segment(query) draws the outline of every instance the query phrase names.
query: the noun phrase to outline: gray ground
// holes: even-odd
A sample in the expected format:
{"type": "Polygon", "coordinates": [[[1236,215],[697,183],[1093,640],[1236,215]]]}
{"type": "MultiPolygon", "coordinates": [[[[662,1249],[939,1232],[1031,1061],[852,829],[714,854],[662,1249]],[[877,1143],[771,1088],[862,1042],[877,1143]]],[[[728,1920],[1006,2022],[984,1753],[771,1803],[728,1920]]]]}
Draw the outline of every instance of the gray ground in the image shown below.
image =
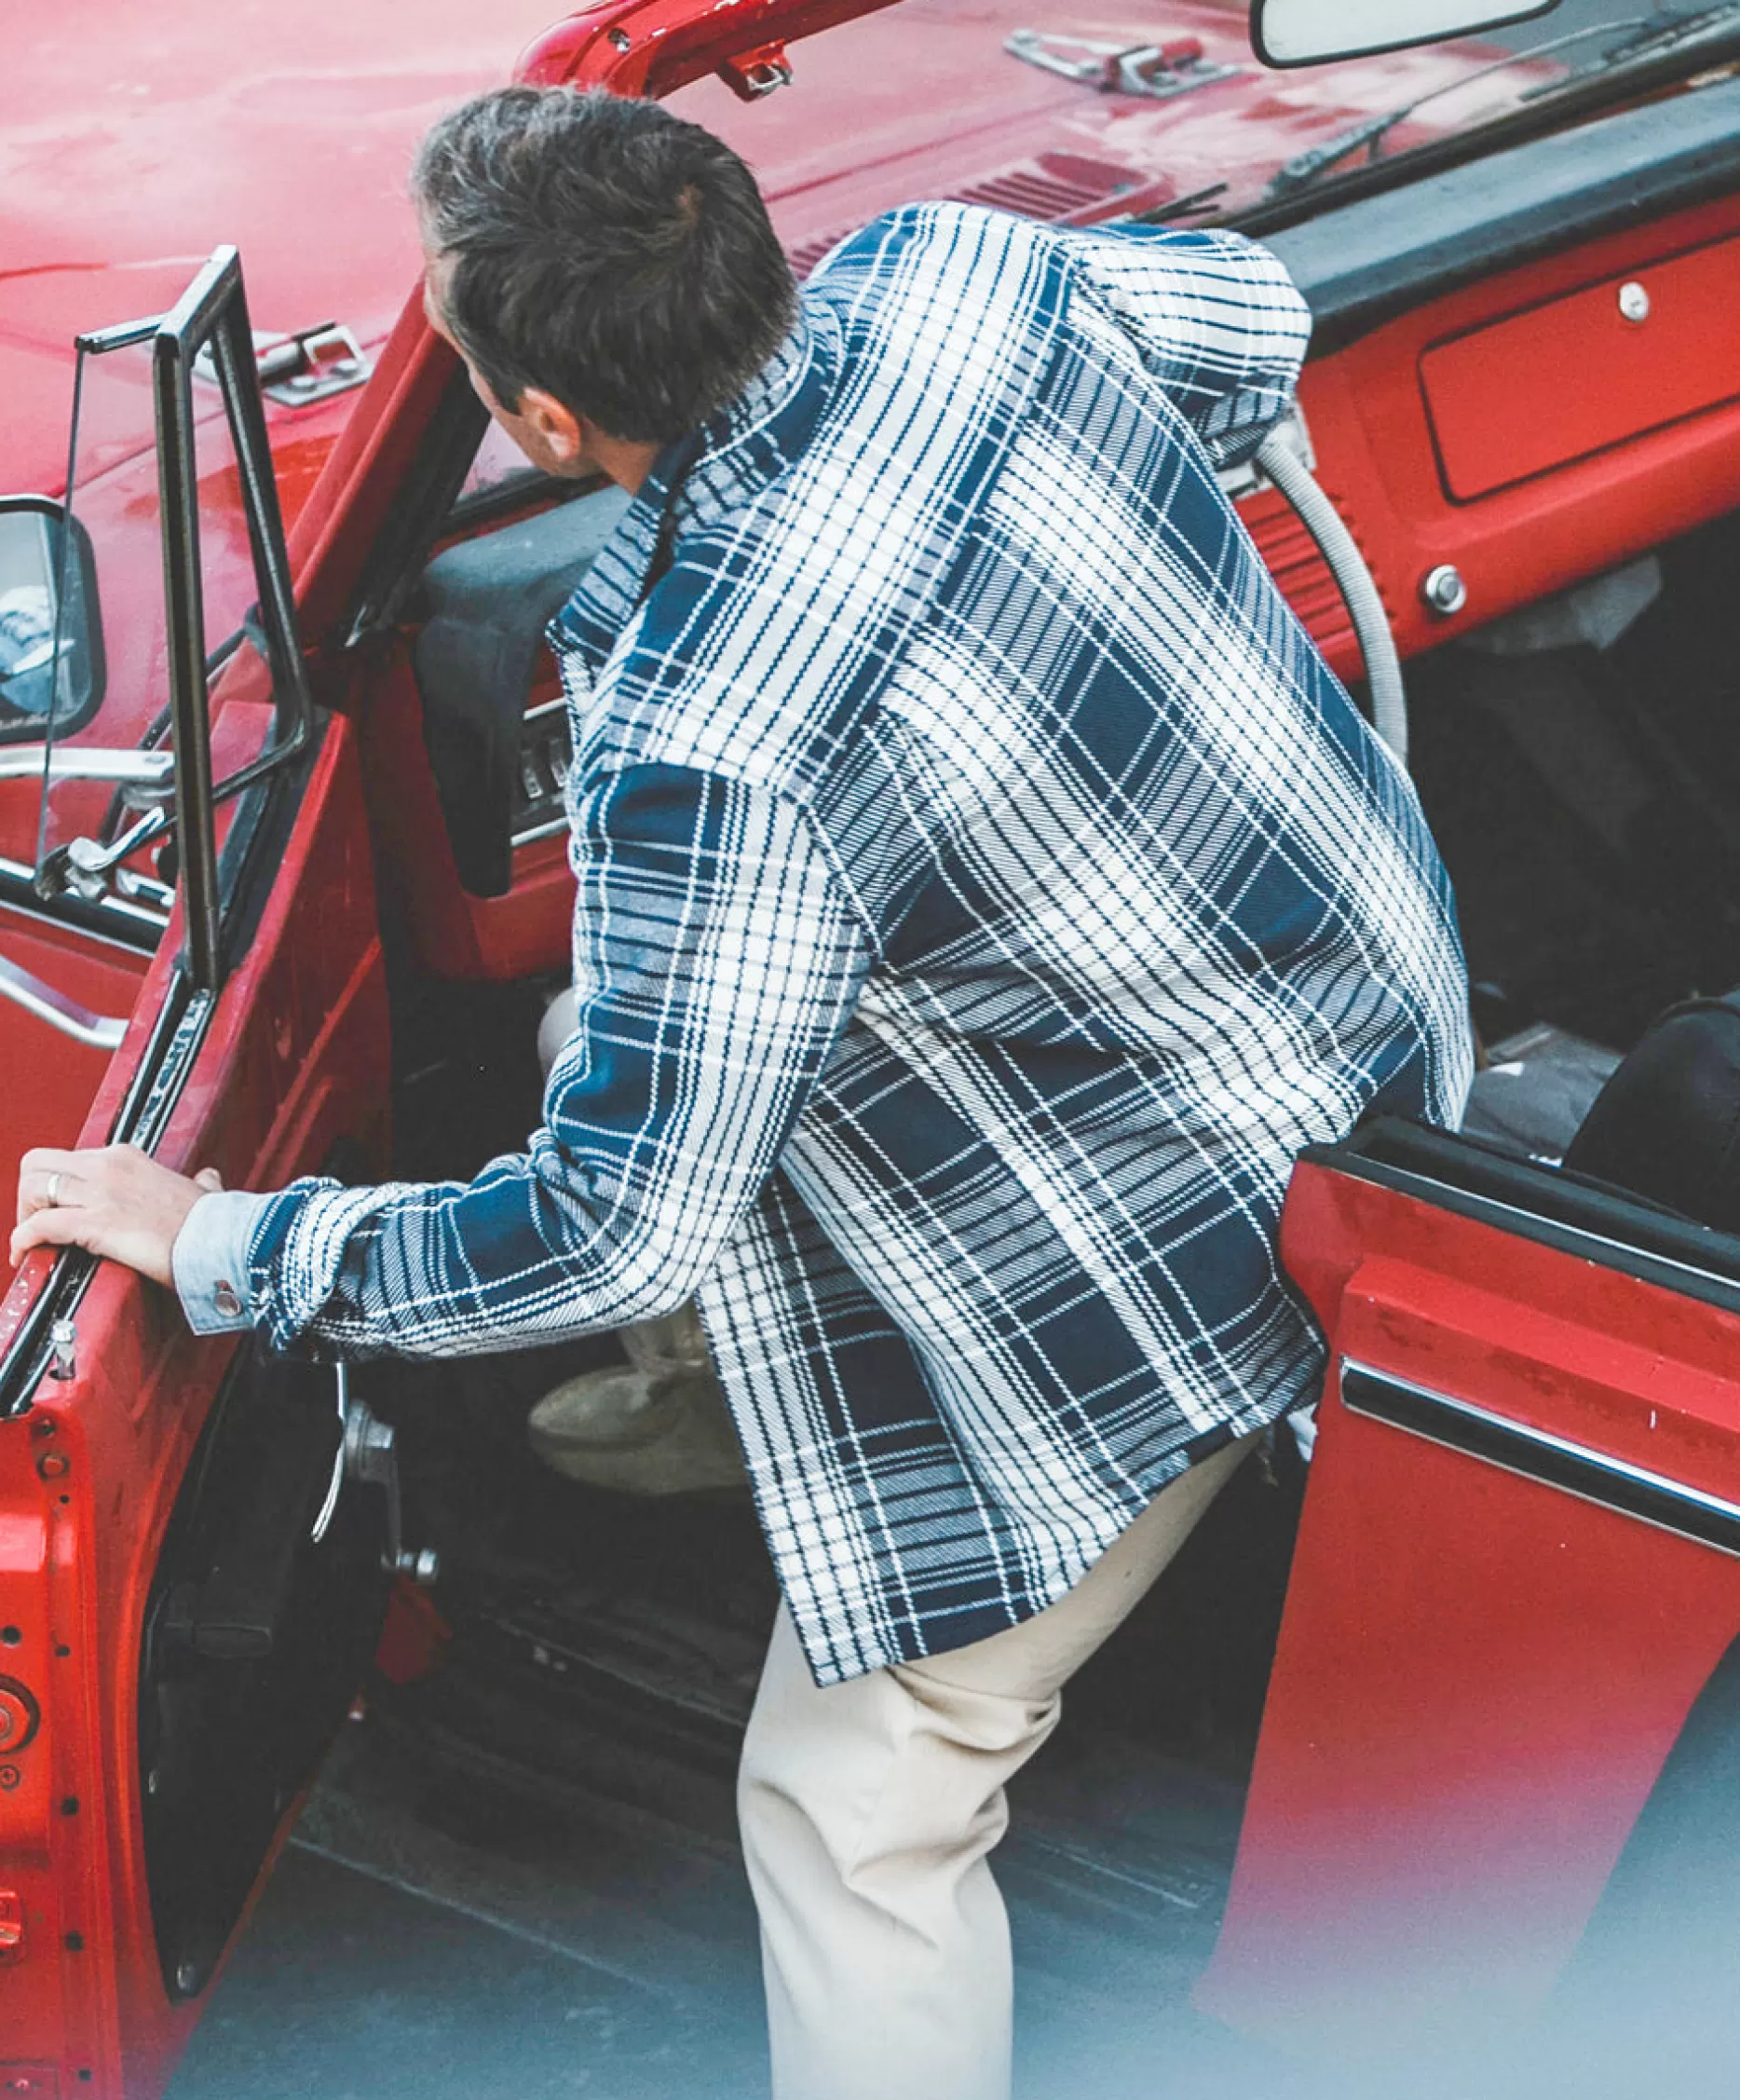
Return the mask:
{"type": "MultiPolygon", "coordinates": [[[[754,1912],[734,1843],[611,1804],[562,1820],[481,1810],[455,1831],[452,1805],[427,1807],[416,1770],[365,1724],[342,1739],[212,2001],[170,2094],[180,2100],[551,2100],[581,2093],[617,2100],[746,2099],[766,2090],[754,1912]]],[[[1191,2094],[1241,2085],[1254,2060],[1188,2011],[1187,1990],[1213,1943],[1236,1830],[1237,1789],[1175,1766],[1156,1796],[1152,1761],[1123,1763],[1116,1747],[1064,1745],[1047,1770],[1036,1772],[1001,1873],[1016,1924],[1024,2095],[1191,2094]]]]}

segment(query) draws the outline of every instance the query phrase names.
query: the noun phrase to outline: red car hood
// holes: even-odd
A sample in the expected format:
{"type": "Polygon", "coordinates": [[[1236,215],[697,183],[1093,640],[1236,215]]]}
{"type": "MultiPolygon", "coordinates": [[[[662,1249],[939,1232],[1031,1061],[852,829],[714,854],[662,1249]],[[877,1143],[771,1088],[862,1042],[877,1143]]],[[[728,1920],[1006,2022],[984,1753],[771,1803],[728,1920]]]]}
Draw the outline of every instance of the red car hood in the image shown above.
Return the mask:
{"type": "Polygon", "coordinates": [[[367,341],[385,334],[417,267],[417,242],[403,194],[412,144],[439,109],[508,77],[517,49],[550,19],[550,0],[418,0],[412,38],[404,9],[374,5],[289,9],[254,0],[176,0],[174,7],[142,8],[129,0],[98,0],[54,34],[41,19],[7,44],[7,114],[0,122],[0,179],[7,202],[0,257],[0,389],[7,403],[0,489],[59,489],[63,484],[74,334],[163,308],[215,245],[231,240],[242,249],[255,328],[277,334],[335,319],[367,341]]]}
{"type": "MultiPolygon", "coordinates": [[[[791,47],[793,86],[747,108],[716,78],[678,90],[671,103],[726,137],[754,165],[781,231],[801,266],[878,211],[919,198],[964,198],[1041,218],[1090,222],[1194,198],[1217,212],[1252,204],[1285,162],[1368,117],[1409,104],[1489,65],[1496,53],[1466,42],[1287,74],[1265,70],[1250,53],[1244,0],[1162,0],[1160,5],[1100,8],[1078,0],[907,0],[791,47]],[[1018,31],[1040,32],[1061,55],[1065,38],[1107,48],[1200,46],[1200,61],[1185,61],[1176,77],[1194,84],[1161,97],[1099,90],[1013,55],[1006,41],[1018,31]]],[[[1505,106],[1543,76],[1539,62],[1518,61],[1429,105],[1388,134],[1387,151],[1411,145],[1478,113],[1505,106]]]]}
{"type": "MultiPolygon", "coordinates": [[[[107,0],[71,34],[16,40],[8,52],[8,119],[0,123],[0,170],[9,211],[0,266],[0,386],[9,405],[0,489],[61,488],[73,334],[167,306],[198,260],[223,240],[241,247],[256,329],[277,333],[338,320],[369,344],[389,328],[418,264],[403,184],[414,141],[439,109],[507,75],[515,51],[548,20],[548,0],[512,0],[483,9],[458,0],[419,0],[413,39],[399,10],[369,6],[286,10],[257,0],[185,0],[167,10],[107,0]]],[[[1294,75],[1265,73],[1250,57],[1243,6],[1188,3],[1102,14],[1073,0],[909,0],[793,47],[795,85],[748,107],[714,79],[679,90],[675,104],[732,140],[757,167],[782,231],[801,266],[875,211],[918,196],[972,196],[1043,217],[1102,218],[1226,183],[1218,204],[1250,200],[1285,159],[1357,121],[1465,75],[1487,55],[1464,44],[1294,75]],[[1165,100],[1096,91],[1009,55],[1004,39],[1020,28],[1130,46],[1197,38],[1208,61],[1238,68],[1230,76],[1165,100]]],[[[1390,138],[1393,147],[1513,94],[1539,72],[1521,65],[1437,104],[1390,138]]],[[[304,411],[273,417],[280,460],[304,411]]]]}

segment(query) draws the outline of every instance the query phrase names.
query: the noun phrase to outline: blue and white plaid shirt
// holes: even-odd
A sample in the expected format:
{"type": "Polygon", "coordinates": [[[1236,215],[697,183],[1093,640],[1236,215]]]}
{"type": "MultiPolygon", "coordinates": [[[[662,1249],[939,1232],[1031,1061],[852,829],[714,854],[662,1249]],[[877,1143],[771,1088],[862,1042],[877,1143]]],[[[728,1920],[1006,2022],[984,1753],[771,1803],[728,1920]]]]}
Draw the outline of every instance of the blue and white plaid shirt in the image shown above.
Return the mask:
{"type": "Polygon", "coordinates": [[[572,709],[577,1030],[550,1074],[542,1129],[469,1184],[347,1189],[312,1180],[247,1205],[249,1304],[278,1347],[428,1356],[534,1345],[665,1313],[697,1294],[787,1601],[822,1683],[988,1637],[1057,1600],[1166,1481],[1211,1450],[1312,1395],[1322,1345],[1275,1262],[1275,1225],[1294,1154],[1345,1131],[1371,1103],[1454,1122],[1470,1069],[1464,976],[1448,883],[1407,777],[1361,718],[1285,606],[1215,479],[1285,411],[1309,330],[1306,309],[1272,256],[1228,234],[1061,232],[962,206],[897,211],[839,247],[804,291],[800,326],[742,400],[660,463],[551,634],[572,709]]]}

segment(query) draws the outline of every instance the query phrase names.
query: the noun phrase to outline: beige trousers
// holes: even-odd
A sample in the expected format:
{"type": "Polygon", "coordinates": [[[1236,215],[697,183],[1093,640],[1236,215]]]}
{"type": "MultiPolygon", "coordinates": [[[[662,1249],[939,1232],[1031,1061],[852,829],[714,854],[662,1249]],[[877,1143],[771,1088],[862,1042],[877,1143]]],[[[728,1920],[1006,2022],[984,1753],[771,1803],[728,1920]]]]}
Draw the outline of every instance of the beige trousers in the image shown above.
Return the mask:
{"type": "Polygon", "coordinates": [[[745,1741],[738,1795],[745,1856],[761,1921],[775,2100],[1006,2100],[1011,2079],[1012,1970],[1007,1919],[987,1860],[1007,1824],[1004,1787],[1057,1725],[1062,1684],[1118,1627],[1169,1561],[1249,1445],[1247,1439],[1224,1449],[1168,1485],[1063,1599],[1028,1621],[972,1646],[819,1689],[783,1608],[778,1619],[745,1741]]]}

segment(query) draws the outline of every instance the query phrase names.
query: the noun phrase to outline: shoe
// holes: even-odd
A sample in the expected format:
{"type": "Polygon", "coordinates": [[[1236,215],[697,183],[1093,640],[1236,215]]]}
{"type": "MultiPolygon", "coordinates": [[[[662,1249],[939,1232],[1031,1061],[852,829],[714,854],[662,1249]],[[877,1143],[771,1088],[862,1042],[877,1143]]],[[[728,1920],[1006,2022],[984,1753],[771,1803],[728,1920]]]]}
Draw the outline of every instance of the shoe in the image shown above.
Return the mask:
{"type": "Polygon", "coordinates": [[[555,1387],[536,1405],[527,1421],[527,1436],[536,1456],[564,1477],[622,1493],[652,1496],[746,1486],[746,1477],[734,1426],[692,1305],[673,1315],[621,1330],[629,1366],[584,1373],[555,1387]]]}

